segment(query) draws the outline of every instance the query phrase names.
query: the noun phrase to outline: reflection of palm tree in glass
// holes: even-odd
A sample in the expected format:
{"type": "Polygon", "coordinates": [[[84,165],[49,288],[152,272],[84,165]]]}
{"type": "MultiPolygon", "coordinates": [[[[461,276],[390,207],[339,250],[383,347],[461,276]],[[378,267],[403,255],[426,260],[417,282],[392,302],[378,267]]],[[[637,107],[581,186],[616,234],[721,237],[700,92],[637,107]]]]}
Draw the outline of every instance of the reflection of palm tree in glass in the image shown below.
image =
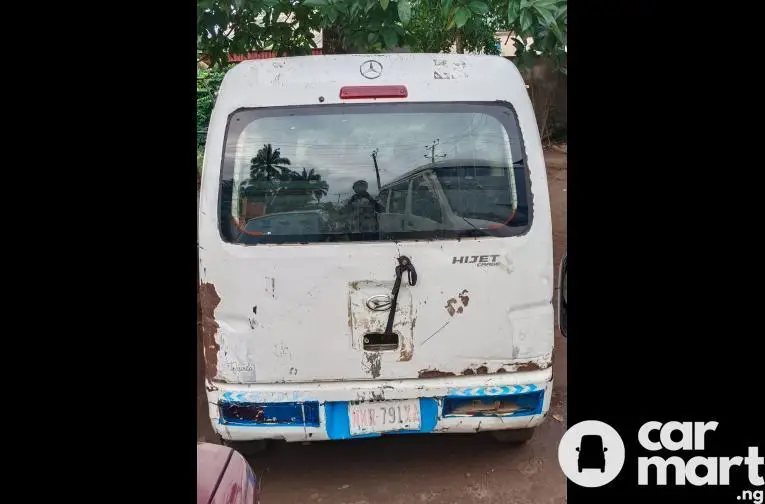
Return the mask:
{"type": "Polygon", "coordinates": [[[251,161],[250,176],[252,180],[271,180],[274,178],[281,178],[284,172],[288,170],[287,166],[291,165],[291,161],[287,158],[282,158],[280,154],[280,149],[273,149],[272,144],[265,144],[263,148],[259,150],[251,161]]]}
{"type": "Polygon", "coordinates": [[[314,169],[307,171],[304,167],[301,173],[293,172],[293,180],[308,182],[308,191],[316,198],[317,202],[320,202],[321,198],[327,195],[329,187],[327,182],[322,179],[321,175],[315,173],[314,169]]]}

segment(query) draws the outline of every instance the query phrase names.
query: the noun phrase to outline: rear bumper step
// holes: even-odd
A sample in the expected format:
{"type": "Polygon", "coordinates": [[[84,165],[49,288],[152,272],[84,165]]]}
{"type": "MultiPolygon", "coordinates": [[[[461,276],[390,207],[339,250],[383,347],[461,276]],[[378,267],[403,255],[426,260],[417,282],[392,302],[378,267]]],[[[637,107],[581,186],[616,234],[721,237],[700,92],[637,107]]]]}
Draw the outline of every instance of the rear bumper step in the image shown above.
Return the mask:
{"type": "Polygon", "coordinates": [[[413,380],[399,380],[364,382],[336,382],[293,384],[247,385],[216,384],[208,394],[211,419],[216,430],[225,440],[240,441],[263,439],[282,439],[289,442],[326,440],[401,434],[430,433],[456,433],[532,427],[542,422],[549,408],[552,385],[552,373],[549,369],[508,374],[413,380]],[[350,435],[349,404],[376,403],[403,399],[418,399],[420,408],[421,420],[417,429],[358,435],[350,435]]]}

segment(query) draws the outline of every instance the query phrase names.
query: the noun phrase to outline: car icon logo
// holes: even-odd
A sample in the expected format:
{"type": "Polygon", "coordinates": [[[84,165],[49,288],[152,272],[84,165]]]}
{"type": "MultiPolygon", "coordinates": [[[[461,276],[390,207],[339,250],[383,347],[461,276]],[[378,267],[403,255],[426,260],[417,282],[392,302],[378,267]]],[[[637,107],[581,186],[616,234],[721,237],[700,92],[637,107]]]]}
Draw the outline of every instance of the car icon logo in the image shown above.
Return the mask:
{"type": "Polygon", "coordinates": [[[601,435],[589,435],[583,435],[580,441],[580,445],[575,450],[579,452],[578,461],[578,470],[580,473],[585,469],[599,469],[601,473],[605,471],[605,453],[608,448],[603,446],[603,441],[601,435]]]}
{"type": "Polygon", "coordinates": [[[368,79],[374,79],[378,78],[381,74],[383,68],[381,63],[375,60],[368,60],[361,64],[360,71],[362,76],[368,79]]]}

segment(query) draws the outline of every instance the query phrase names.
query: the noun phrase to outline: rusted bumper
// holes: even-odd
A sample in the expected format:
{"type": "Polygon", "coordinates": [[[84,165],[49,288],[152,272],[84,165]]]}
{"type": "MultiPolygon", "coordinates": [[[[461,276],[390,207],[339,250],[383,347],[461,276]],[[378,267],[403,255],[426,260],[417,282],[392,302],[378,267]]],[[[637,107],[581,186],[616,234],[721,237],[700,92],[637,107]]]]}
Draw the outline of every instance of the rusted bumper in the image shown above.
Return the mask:
{"type": "MultiPolygon", "coordinates": [[[[469,433],[482,431],[533,427],[543,422],[549,409],[553,381],[551,368],[541,370],[500,374],[404,380],[393,380],[255,385],[237,385],[218,383],[208,393],[212,423],[223,438],[238,441],[262,439],[282,439],[289,442],[330,440],[352,438],[348,429],[348,405],[375,401],[419,399],[422,419],[419,429],[390,432],[385,434],[469,433]]],[[[367,438],[381,434],[367,434],[367,438]]]]}

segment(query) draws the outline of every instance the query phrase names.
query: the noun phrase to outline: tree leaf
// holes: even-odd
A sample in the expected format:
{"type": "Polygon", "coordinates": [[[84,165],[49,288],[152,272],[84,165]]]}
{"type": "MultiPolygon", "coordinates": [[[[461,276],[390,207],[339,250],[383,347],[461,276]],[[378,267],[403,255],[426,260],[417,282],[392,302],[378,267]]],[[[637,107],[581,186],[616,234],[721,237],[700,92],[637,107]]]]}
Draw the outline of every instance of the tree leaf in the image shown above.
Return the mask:
{"type": "Polygon", "coordinates": [[[521,11],[520,15],[521,31],[526,33],[532,25],[533,21],[530,10],[526,9],[521,11]]]}
{"type": "Polygon", "coordinates": [[[484,14],[488,13],[489,9],[488,4],[478,0],[474,0],[469,3],[468,7],[471,11],[476,14],[484,14]]]}
{"type": "Polygon", "coordinates": [[[560,42],[565,44],[566,40],[564,35],[557,23],[553,23],[555,24],[550,25],[550,28],[552,32],[553,32],[555,36],[560,42]]]}
{"type": "Polygon", "coordinates": [[[555,20],[551,12],[545,8],[534,5],[534,10],[543,18],[546,25],[549,26],[555,24],[555,20]]]}
{"type": "Polygon", "coordinates": [[[448,17],[449,13],[450,13],[453,0],[443,0],[443,2],[441,5],[441,11],[443,16],[448,17]]]}
{"type": "Polygon", "coordinates": [[[460,28],[465,25],[472,15],[471,11],[465,7],[459,7],[456,12],[454,17],[454,21],[457,27],[460,28]]]}
{"type": "Polygon", "coordinates": [[[328,5],[328,1],[326,0],[304,0],[304,5],[309,6],[323,6],[328,5]]]}
{"type": "Polygon", "coordinates": [[[519,4],[518,0],[509,0],[507,12],[508,24],[513,25],[519,17],[520,11],[519,4]]]}
{"type": "Polygon", "coordinates": [[[383,38],[386,48],[395,48],[397,44],[398,40],[398,36],[395,31],[389,28],[385,28],[382,33],[383,38]]]}
{"type": "Polygon", "coordinates": [[[533,3],[534,7],[550,8],[561,4],[565,5],[566,4],[565,0],[535,0],[533,3]]]}
{"type": "Polygon", "coordinates": [[[389,4],[389,0],[379,0],[379,2],[384,12],[386,10],[389,4]]]}
{"type": "Polygon", "coordinates": [[[564,3],[563,5],[558,7],[556,15],[556,18],[559,18],[563,16],[567,13],[567,4],[564,3]]]}
{"type": "Polygon", "coordinates": [[[412,9],[409,0],[398,0],[397,6],[398,10],[399,17],[403,25],[408,25],[411,19],[411,13],[412,9]]]}

